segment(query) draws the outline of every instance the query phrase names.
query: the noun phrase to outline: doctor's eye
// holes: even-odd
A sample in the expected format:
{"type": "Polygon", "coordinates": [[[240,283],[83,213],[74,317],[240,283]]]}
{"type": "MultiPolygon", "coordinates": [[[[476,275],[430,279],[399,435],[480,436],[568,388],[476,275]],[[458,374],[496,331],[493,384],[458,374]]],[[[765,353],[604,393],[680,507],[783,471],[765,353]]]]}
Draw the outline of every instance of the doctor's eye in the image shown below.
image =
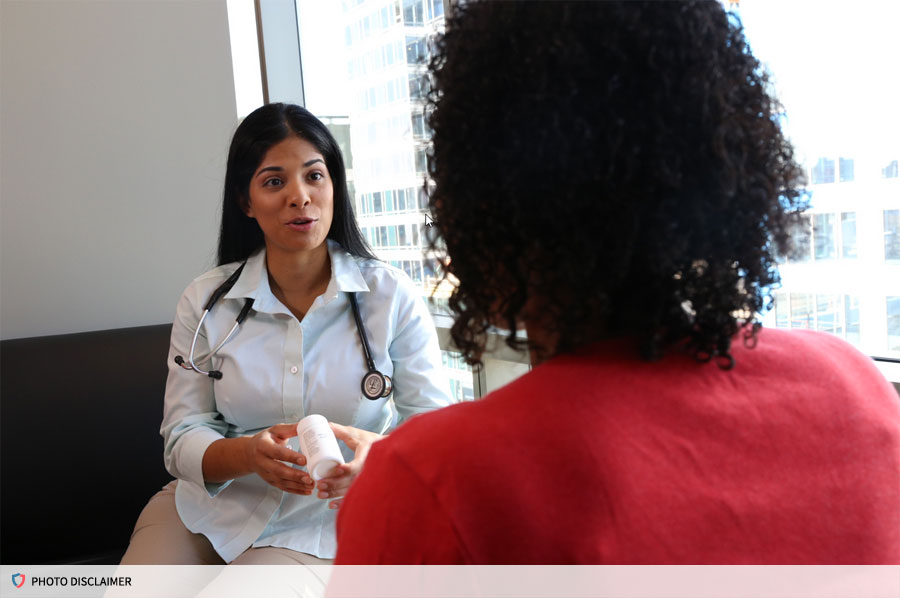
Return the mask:
{"type": "Polygon", "coordinates": [[[320,171],[314,171],[309,174],[309,178],[313,181],[317,182],[325,179],[326,178],[325,174],[320,171]]]}
{"type": "Polygon", "coordinates": [[[283,181],[280,177],[273,177],[264,181],[263,186],[265,187],[278,186],[282,185],[283,181]]]}

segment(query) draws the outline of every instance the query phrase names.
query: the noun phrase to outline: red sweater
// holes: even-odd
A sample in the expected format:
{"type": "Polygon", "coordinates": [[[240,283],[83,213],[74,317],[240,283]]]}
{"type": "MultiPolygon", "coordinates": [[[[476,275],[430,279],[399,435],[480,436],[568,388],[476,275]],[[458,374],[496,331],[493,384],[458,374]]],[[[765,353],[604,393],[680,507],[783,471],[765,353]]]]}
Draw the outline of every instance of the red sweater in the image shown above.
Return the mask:
{"type": "Polygon", "coordinates": [[[867,357],[830,334],[762,330],[752,351],[734,342],[735,368],[729,371],[676,354],[656,363],[641,362],[619,344],[599,344],[553,359],[480,401],[453,406],[414,418],[372,448],[364,471],[347,496],[338,516],[338,564],[900,564],[900,398],[867,357]]]}

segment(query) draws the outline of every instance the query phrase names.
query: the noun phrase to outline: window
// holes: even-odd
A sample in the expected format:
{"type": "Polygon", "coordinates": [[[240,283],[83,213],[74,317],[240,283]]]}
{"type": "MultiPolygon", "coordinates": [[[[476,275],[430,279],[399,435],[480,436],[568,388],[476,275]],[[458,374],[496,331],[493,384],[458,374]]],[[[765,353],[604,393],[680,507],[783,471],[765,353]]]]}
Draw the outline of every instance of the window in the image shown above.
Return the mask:
{"type": "Polygon", "coordinates": [[[853,212],[843,212],[838,214],[824,213],[804,214],[801,218],[801,222],[792,235],[793,244],[797,251],[794,256],[789,256],[789,261],[796,262],[808,261],[812,255],[816,260],[825,260],[837,258],[852,259],[857,258],[857,214],[853,212]]]}
{"type": "Polygon", "coordinates": [[[415,75],[410,75],[409,80],[409,98],[413,100],[424,100],[427,95],[429,87],[429,82],[428,75],[424,74],[419,74],[415,75]]]}
{"type": "Polygon", "coordinates": [[[820,158],[811,171],[811,183],[814,184],[833,183],[835,179],[835,167],[834,160],[826,158],[820,158]]]}
{"type": "Polygon", "coordinates": [[[896,260],[900,259],[900,210],[884,210],[884,252],[885,260],[896,260]]]}
{"type": "Polygon", "coordinates": [[[426,260],[423,265],[424,267],[424,272],[426,277],[435,278],[440,279],[443,275],[442,269],[439,263],[436,259],[432,258],[433,259],[426,260]]]}
{"type": "Polygon", "coordinates": [[[469,401],[474,399],[474,381],[471,367],[466,364],[459,352],[442,351],[442,358],[443,364],[450,378],[451,397],[457,401],[469,401]]]}
{"type": "Polygon", "coordinates": [[[790,308],[791,314],[790,327],[794,329],[814,329],[814,322],[813,299],[814,295],[808,294],[792,293],[790,296],[790,308]]]}
{"type": "Polygon", "coordinates": [[[411,65],[416,64],[422,64],[427,60],[426,45],[426,41],[425,37],[406,37],[406,45],[407,63],[411,65]]]}
{"type": "Polygon", "coordinates": [[[418,112],[414,112],[412,115],[412,130],[414,138],[418,140],[427,138],[426,127],[424,119],[424,115],[418,112]]]}
{"type": "Polygon", "coordinates": [[[872,77],[871,73],[896,72],[896,23],[900,16],[900,5],[889,2],[890,24],[884,20],[883,5],[860,3],[833,5],[818,3],[813,11],[799,3],[742,2],[733,9],[740,18],[751,49],[764,68],[773,74],[772,84],[789,117],[782,122],[808,175],[810,197],[809,219],[793,237],[799,253],[778,266],[782,282],[775,300],[775,310],[763,315],[764,326],[810,327],[842,336],[872,357],[900,358],[900,352],[889,343],[885,308],[891,297],[900,297],[900,176],[896,140],[900,138],[900,122],[896,118],[897,95],[896,82],[889,77],[872,77]],[[846,44],[834,45],[833,32],[839,29],[846,44]]]}
{"type": "Polygon", "coordinates": [[[788,294],[784,293],[776,293],[774,297],[775,301],[774,309],[776,325],[777,328],[789,328],[790,312],[790,308],[788,294]]]}
{"type": "Polygon", "coordinates": [[[420,228],[427,200],[419,194],[425,178],[431,133],[425,121],[421,103],[429,88],[429,79],[421,65],[429,58],[430,41],[445,30],[442,0],[295,0],[307,108],[320,118],[341,118],[346,124],[346,144],[342,144],[345,162],[353,168],[347,171],[359,222],[379,259],[399,265],[422,290],[424,296],[430,296],[437,279],[426,277],[426,256],[421,253],[420,228]]]}
{"type": "Polygon", "coordinates": [[[900,296],[889,296],[886,298],[887,310],[887,349],[890,351],[900,351],[900,296]]]}
{"type": "Polygon", "coordinates": [[[882,169],[882,178],[898,178],[898,160],[894,160],[882,169]]]}
{"type": "Polygon", "coordinates": [[[405,25],[420,26],[424,24],[424,8],[422,0],[403,0],[403,20],[405,25]]]}
{"type": "Polygon", "coordinates": [[[812,230],[812,219],[810,215],[804,214],[801,218],[796,228],[793,232],[792,238],[794,254],[790,257],[794,261],[806,261],[810,260],[812,254],[811,250],[812,230]]]}
{"type": "Polygon", "coordinates": [[[840,182],[849,182],[854,180],[854,163],[853,159],[846,159],[842,157],[839,160],[839,176],[840,182]]]}
{"type": "Polygon", "coordinates": [[[774,320],[775,327],[786,329],[808,329],[826,332],[842,337],[854,344],[860,344],[859,298],[855,296],[834,294],[790,293],[779,292],[775,293],[774,320]]]}
{"type": "Polygon", "coordinates": [[[841,335],[843,333],[841,296],[837,295],[816,295],[816,329],[820,331],[841,335]]]}
{"type": "Polygon", "coordinates": [[[852,297],[845,294],[844,301],[846,332],[846,340],[858,346],[860,342],[860,328],[859,301],[858,297],[852,297]]]}
{"type": "Polygon", "coordinates": [[[825,260],[837,258],[848,259],[857,259],[857,249],[856,226],[857,216],[856,212],[842,212],[838,214],[804,214],[796,230],[792,233],[792,241],[797,252],[792,256],[788,256],[788,260],[794,262],[801,262],[808,261],[812,255],[817,260],[825,260]]]}
{"type": "MultiPolygon", "coordinates": [[[[736,6],[755,56],[773,73],[773,84],[791,119],[789,132],[808,175],[813,208],[792,240],[798,254],[781,265],[782,285],[770,315],[779,326],[834,330],[852,342],[873,340],[878,344],[859,348],[872,355],[884,350],[885,297],[900,297],[897,279],[897,261],[900,257],[900,182],[896,146],[883,141],[897,138],[894,83],[889,77],[873,77],[863,74],[896,71],[893,22],[863,3],[848,5],[818,4],[813,12],[801,3],[746,2],[736,6]],[[860,275],[841,289],[840,282],[850,270],[860,275]],[[832,34],[838,29],[849,43],[835,45],[832,34]],[[797,39],[798,24],[802,24],[802,43],[788,43],[797,39]],[[836,66],[842,76],[832,76],[836,66]]],[[[339,115],[349,121],[345,160],[352,156],[352,185],[361,225],[379,257],[399,264],[428,296],[442,276],[436,258],[409,250],[425,244],[423,223],[428,199],[422,191],[431,136],[421,102],[429,88],[427,77],[415,61],[429,54],[429,41],[444,31],[442,0],[296,0],[307,107],[319,117],[339,115]],[[376,126],[370,139],[368,124],[391,122],[402,118],[406,126],[376,126]],[[397,247],[388,244],[387,224],[397,226],[397,247]]]]}
{"type": "Polygon", "coordinates": [[[415,282],[421,282],[422,276],[421,262],[417,260],[391,260],[390,264],[402,270],[415,282]]]}
{"type": "Polygon", "coordinates": [[[243,118],[263,103],[263,95],[256,24],[256,17],[253,2],[237,0],[227,0],[227,9],[234,81],[235,98],[238,118],[243,118]]]}
{"type": "Polygon", "coordinates": [[[427,161],[426,152],[424,148],[416,149],[415,156],[415,170],[417,175],[424,175],[427,171],[427,161]]]}
{"type": "Polygon", "coordinates": [[[841,214],[841,246],[842,248],[841,257],[846,258],[857,258],[856,239],[856,212],[846,212],[841,214]]]}
{"type": "Polygon", "coordinates": [[[814,223],[813,234],[815,249],[815,259],[830,259],[835,257],[835,252],[834,214],[814,214],[814,223]]]}
{"type": "MultiPolygon", "coordinates": [[[[835,161],[830,158],[824,157],[819,159],[810,171],[810,183],[815,184],[835,183],[835,161]]],[[[838,180],[841,182],[850,182],[854,180],[854,159],[841,157],[838,160],[838,180]]]]}

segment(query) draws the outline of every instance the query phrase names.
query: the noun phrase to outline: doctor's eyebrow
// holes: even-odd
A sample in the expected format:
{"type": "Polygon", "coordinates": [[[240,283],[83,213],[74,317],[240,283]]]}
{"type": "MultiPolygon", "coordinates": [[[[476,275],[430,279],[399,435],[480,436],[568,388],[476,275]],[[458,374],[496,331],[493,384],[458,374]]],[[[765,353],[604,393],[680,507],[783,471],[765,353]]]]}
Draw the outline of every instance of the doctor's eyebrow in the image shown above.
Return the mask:
{"type": "Polygon", "coordinates": [[[285,168],[278,166],[269,166],[261,169],[253,176],[256,177],[264,173],[272,171],[277,172],[283,172],[285,168]]]}
{"type": "MultiPolygon", "coordinates": [[[[253,176],[256,177],[266,172],[272,171],[279,172],[284,171],[284,168],[280,166],[269,166],[261,169],[253,176]]],[[[318,162],[325,164],[325,161],[321,158],[315,158],[308,161],[303,164],[303,167],[308,167],[318,162]]]]}

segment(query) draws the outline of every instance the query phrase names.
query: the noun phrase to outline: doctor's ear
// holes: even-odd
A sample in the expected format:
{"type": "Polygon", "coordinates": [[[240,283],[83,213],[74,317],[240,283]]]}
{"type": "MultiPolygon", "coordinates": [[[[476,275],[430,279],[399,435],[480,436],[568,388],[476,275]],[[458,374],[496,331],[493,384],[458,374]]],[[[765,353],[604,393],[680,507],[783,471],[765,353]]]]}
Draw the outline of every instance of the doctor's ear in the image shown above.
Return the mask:
{"type": "Polygon", "coordinates": [[[238,199],[239,206],[241,210],[247,217],[251,218],[255,218],[252,207],[250,203],[249,197],[242,195],[238,199]]]}

